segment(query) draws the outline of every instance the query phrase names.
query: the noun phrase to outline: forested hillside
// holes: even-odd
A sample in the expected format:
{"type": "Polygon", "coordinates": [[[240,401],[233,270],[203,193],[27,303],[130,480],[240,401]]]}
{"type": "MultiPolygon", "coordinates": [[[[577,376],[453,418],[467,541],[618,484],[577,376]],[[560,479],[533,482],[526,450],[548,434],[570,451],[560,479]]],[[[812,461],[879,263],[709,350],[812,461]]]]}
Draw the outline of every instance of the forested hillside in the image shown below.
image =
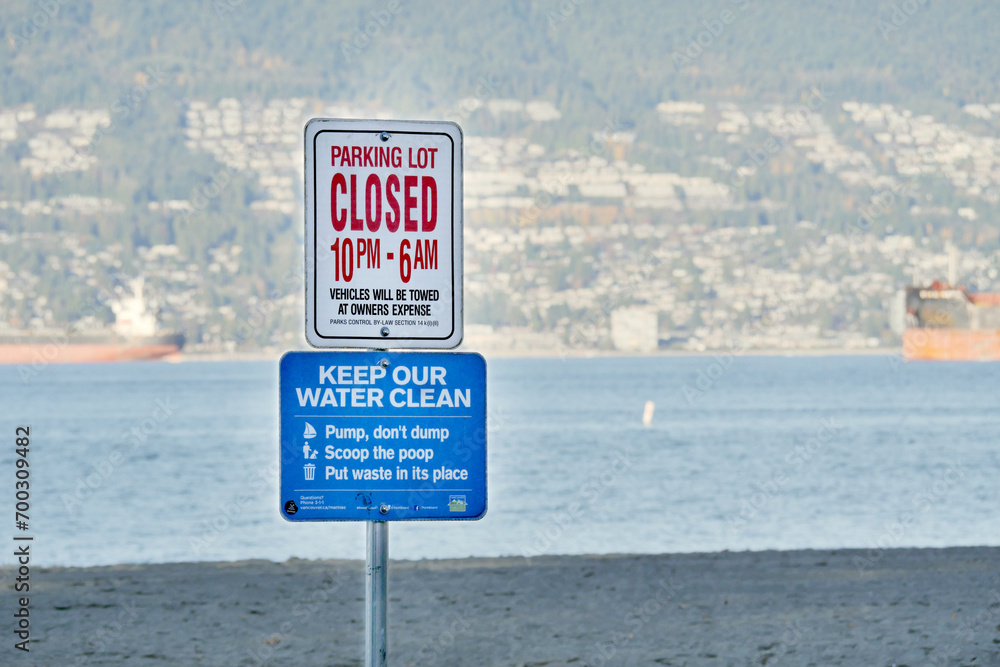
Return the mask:
{"type": "MultiPolygon", "coordinates": [[[[733,0],[611,3],[588,0],[417,3],[403,0],[280,3],[216,0],[189,3],[50,0],[15,0],[1,9],[0,92],[0,257],[13,293],[47,293],[45,304],[4,295],[2,319],[12,326],[70,323],[122,275],[148,274],[161,297],[165,320],[204,344],[271,345],[285,339],[296,313],[294,275],[301,258],[300,182],[295,158],[303,117],[334,114],[456,119],[469,139],[467,223],[473,233],[470,268],[516,275],[517,293],[545,292],[524,302],[473,274],[472,322],[523,326],[565,337],[573,319],[607,305],[607,297],[591,296],[588,305],[553,304],[548,292],[591,287],[628,259],[608,253],[618,236],[600,233],[572,246],[576,259],[538,248],[510,258],[488,235],[520,233],[527,226],[567,228],[589,221],[655,228],[675,245],[688,231],[771,226],[790,253],[831,234],[906,235],[928,254],[920,260],[881,252],[889,265],[876,271],[903,282],[950,241],[987,259],[997,246],[996,204],[1000,199],[1000,147],[994,152],[1000,101],[1000,47],[991,32],[998,12],[990,2],[733,0]],[[543,176],[567,164],[611,179],[603,191],[574,183],[550,193],[543,176]],[[285,314],[237,336],[256,303],[282,302],[285,314]],[[494,198],[496,171],[524,173],[522,183],[494,198]],[[72,258],[104,250],[109,261],[72,269],[72,258]],[[49,249],[58,236],[64,259],[54,264],[49,249]],[[553,193],[540,215],[524,213],[553,193]],[[803,222],[821,230],[803,241],[803,222]]],[[[874,292],[861,304],[848,295],[822,315],[825,331],[860,331],[890,341],[886,316],[874,292]]],[[[738,309],[718,322],[697,314],[722,296],[703,279],[704,267],[671,268],[694,272],[696,285],[662,287],[677,294],[689,289],[695,312],[668,327],[734,326],[764,305],[738,309]]],[[[858,258],[847,256],[819,272],[838,283],[858,258]]],[[[803,325],[820,315],[808,308],[799,315],[803,325]]],[[[774,270],[789,258],[766,259],[774,270]]]]}

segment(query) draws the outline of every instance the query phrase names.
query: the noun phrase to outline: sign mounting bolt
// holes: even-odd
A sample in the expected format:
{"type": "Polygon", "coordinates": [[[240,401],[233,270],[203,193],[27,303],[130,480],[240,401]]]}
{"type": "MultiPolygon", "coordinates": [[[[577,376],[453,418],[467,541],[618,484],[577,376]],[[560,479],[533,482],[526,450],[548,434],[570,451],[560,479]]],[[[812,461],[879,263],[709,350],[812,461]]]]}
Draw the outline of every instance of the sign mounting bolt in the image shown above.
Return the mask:
{"type": "Polygon", "coordinates": [[[381,514],[385,515],[389,512],[390,506],[387,504],[383,503],[382,505],[381,503],[379,510],[381,514]]]}
{"type": "Polygon", "coordinates": [[[384,337],[388,337],[390,332],[389,331],[388,327],[382,327],[380,331],[381,336],[384,337]]]}
{"type": "Polygon", "coordinates": [[[388,132],[381,132],[380,137],[381,141],[386,142],[389,140],[390,136],[388,132]]]}
{"type": "Polygon", "coordinates": [[[387,368],[390,364],[389,360],[385,358],[384,358],[380,360],[379,365],[383,368],[387,368]]]}

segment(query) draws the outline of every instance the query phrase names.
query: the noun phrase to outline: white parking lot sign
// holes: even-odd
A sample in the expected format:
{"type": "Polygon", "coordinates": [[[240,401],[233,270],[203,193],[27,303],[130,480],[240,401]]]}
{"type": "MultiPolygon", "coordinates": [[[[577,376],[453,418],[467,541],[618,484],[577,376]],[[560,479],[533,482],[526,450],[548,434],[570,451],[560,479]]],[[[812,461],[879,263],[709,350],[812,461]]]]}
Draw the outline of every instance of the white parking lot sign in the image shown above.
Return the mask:
{"type": "Polygon", "coordinates": [[[306,339],[314,347],[357,347],[454,348],[462,340],[462,134],[458,124],[443,122],[312,119],[305,128],[306,293],[306,339]]]}

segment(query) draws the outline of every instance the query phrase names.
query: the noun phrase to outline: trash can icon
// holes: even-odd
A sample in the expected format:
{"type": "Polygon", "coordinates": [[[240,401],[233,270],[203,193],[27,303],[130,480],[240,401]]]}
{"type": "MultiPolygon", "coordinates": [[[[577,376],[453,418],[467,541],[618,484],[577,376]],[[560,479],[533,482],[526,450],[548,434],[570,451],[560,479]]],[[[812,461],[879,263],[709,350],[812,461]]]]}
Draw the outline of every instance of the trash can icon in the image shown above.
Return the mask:
{"type": "Polygon", "coordinates": [[[304,477],[306,481],[314,480],[315,476],[315,471],[316,465],[309,463],[303,466],[304,473],[304,477]]]}

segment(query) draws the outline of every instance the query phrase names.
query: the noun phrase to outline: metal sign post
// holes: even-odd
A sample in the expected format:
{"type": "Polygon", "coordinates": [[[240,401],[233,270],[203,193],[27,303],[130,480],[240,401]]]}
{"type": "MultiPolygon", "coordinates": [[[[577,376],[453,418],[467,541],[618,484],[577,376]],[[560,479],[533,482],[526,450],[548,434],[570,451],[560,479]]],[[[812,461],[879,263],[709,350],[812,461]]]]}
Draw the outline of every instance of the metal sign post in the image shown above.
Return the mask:
{"type": "Polygon", "coordinates": [[[487,456],[486,361],[475,353],[388,351],[354,351],[287,352],[279,363],[280,461],[280,500],[282,517],[291,522],[336,521],[364,521],[366,525],[366,667],[386,666],[388,530],[389,521],[440,520],[477,520],[487,511],[487,456]]]}
{"type": "Polygon", "coordinates": [[[371,521],[366,523],[366,563],[365,596],[366,603],[365,622],[366,633],[365,646],[365,667],[385,667],[387,652],[387,576],[388,554],[388,521],[371,521]]]}

